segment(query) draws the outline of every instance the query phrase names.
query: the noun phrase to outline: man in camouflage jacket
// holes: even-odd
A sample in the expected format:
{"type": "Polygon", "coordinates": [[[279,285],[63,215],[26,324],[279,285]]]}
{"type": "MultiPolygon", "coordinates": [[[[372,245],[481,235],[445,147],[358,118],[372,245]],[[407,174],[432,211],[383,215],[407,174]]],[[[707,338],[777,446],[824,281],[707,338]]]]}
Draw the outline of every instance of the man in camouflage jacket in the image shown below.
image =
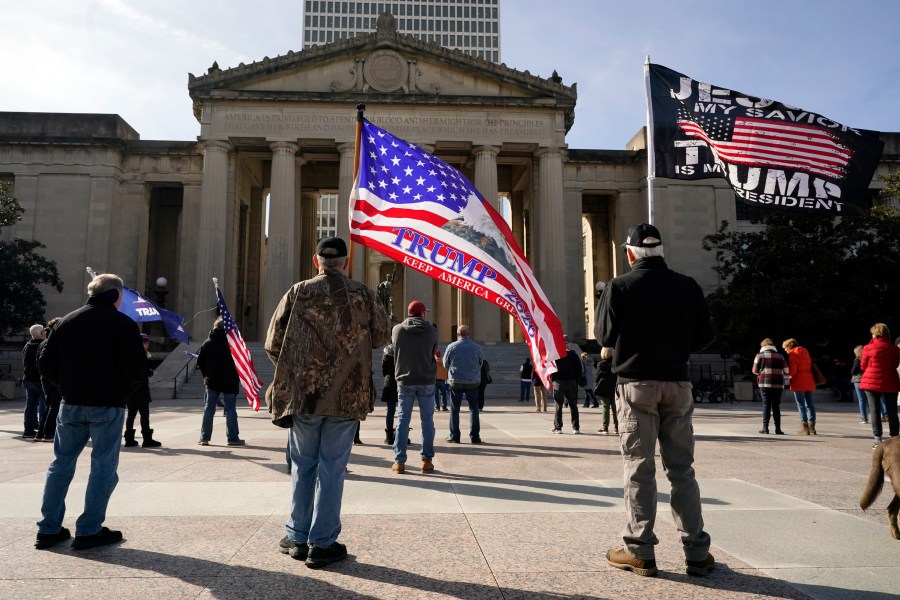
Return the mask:
{"type": "Polygon", "coordinates": [[[265,396],[273,422],[280,427],[290,428],[289,445],[293,476],[293,495],[291,513],[279,548],[299,560],[305,560],[308,567],[317,568],[347,557],[346,547],[336,541],[341,529],[340,514],[345,470],[358,424],[373,408],[374,391],[371,376],[371,351],[390,342],[391,324],[387,314],[370,289],[342,274],[347,265],[347,245],[341,238],[326,238],[319,242],[313,262],[320,273],[311,279],[293,285],[279,303],[271,320],[265,343],[266,352],[276,367],[274,379],[265,396]]]}

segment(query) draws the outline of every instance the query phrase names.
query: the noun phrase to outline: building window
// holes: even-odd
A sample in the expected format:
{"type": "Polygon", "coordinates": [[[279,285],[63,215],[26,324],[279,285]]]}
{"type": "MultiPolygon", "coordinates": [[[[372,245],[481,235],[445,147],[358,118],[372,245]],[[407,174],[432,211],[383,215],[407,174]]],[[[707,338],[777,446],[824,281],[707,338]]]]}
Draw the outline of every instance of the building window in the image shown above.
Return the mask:
{"type": "Polygon", "coordinates": [[[337,235],[337,219],[338,195],[334,193],[326,193],[320,195],[318,199],[316,229],[316,241],[328,237],[333,237],[337,235]]]}

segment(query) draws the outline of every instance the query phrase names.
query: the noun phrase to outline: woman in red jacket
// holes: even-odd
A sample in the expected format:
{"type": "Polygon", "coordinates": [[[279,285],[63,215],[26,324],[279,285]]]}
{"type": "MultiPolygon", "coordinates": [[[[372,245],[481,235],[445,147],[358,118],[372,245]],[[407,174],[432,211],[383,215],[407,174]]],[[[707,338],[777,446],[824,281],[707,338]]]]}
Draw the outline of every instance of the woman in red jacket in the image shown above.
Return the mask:
{"type": "Polygon", "coordinates": [[[860,364],[863,374],[859,386],[866,393],[875,441],[875,448],[882,440],[882,422],[877,418],[879,403],[882,394],[886,402],[890,437],[897,436],[900,431],[897,402],[900,383],[897,368],[900,363],[900,349],[892,343],[888,326],[882,323],[877,323],[869,329],[873,339],[863,348],[860,364]]]}
{"type": "Polygon", "coordinates": [[[782,347],[788,354],[790,378],[790,389],[794,394],[801,419],[801,428],[797,433],[801,435],[816,434],[815,424],[816,420],[816,414],[812,396],[816,386],[812,371],[812,362],[808,351],[793,338],[789,338],[783,342],[782,347]]]}

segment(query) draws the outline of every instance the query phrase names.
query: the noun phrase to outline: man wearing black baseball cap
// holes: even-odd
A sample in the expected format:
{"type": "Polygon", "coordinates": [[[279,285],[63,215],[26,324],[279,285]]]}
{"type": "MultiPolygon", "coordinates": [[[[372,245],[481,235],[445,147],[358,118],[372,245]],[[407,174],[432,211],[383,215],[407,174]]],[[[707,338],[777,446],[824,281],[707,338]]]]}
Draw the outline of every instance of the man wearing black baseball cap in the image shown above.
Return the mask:
{"type": "Polygon", "coordinates": [[[290,428],[289,452],[293,476],[291,513],[286,525],[286,534],[279,544],[281,552],[304,562],[309,568],[319,568],[347,558],[347,549],[337,539],[341,531],[341,508],[345,471],[359,422],[374,409],[374,391],[371,374],[372,350],[390,342],[390,320],[372,290],[342,273],[348,262],[346,241],[332,236],[319,241],[313,261],[319,273],[311,279],[294,284],[280,301],[271,320],[265,343],[265,350],[275,366],[275,376],[265,396],[273,422],[280,427],[290,428]]]}
{"type": "Polygon", "coordinates": [[[656,575],[655,548],[658,540],[653,531],[657,507],[657,495],[654,458],[657,441],[671,486],[670,505],[681,534],[688,575],[706,575],[716,562],[709,553],[710,537],[703,528],[699,489],[692,464],[694,443],[691,422],[694,404],[688,368],[689,355],[709,346],[714,336],[707,306],[702,290],[694,279],[669,269],[665,261],[662,236],[654,225],[643,223],[629,229],[623,248],[632,271],[611,280],[604,290],[596,310],[594,334],[600,345],[614,349],[612,370],[618,377],[617,392],[625,473],[624,495],[629,518],[623,534],[624,548],[608,550],[606,557],[609,565],[645,576],[656,575]]]}

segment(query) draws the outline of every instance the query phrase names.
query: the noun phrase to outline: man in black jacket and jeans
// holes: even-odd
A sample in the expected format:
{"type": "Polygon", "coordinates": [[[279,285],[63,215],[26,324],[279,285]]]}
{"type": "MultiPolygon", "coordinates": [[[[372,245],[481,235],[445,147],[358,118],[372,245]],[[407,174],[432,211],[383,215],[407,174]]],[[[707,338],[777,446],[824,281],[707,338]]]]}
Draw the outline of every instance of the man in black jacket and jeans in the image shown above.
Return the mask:
{"type": "Polygon", "coordinates": [[[49,548],[70,538],[70,531],[62,526],[65,513],[65,498],[75,471],[77,460],[89,440],[92,444],[90,473],[85,494],[84,511],[76,521],[76,535],[71,548],[78,550],[114,543],[122,540],[122,533],[103,526],[110,497],[118,481],[117,470],[124,419],[126,399],[135,391],[145,375],[146,357],[141,346],[139,329],[135,322],[117,310],[122,298],[123,282],[117,275],[103,274],[94,278],[88,286],[89,297],[86,305],[62,318],[56,325],[39,354],[40,375],[57,384],[62,398],[54,444],[54,459],[47,472],[35,547],[39,549],[49,548]]]}
{"type": "Polygon", "coordinates": [[[217,317],[207,339],[202,345],[198,353],[197,365],[204,378],[205,390],[205,408],[202,423],[199,445],[208,447],[213,428],[213,421],[220,396],[223,405],[226,421],[226,437],[228,446],[243,446],[246,442],[239,438],[239,432],[236,408],[236,400],[239,389],[239,377],[229,347],[223,317],[217,317]]]}
{"type": "Polygon", "coordinates": [[[655,548],[658,540],[653,531],[656,517],[657,492],[655,476],[655,448],[658,440],[662,462],[671,485],[670,506],[682,539],[688,575],[705,575],[713,568],[714,560],[709,553],[710,537],[703,529],[699,489],[692,464],[694,444],[692,425],[693,399],[688,366],[689,354],[705,349],[714,337],[704,293],[694,279],[669,269],[665,261],[660,233],[654,225],[640,224],[630,229],[623,247],[633,271],[614,279],[607,285],[596,310],[595,337],[602,346],[614,348],[612,371],[618,376],[617,392],[619,400],[621,443],[625,467],[624,497],[629,520],[623,533],[624,548],[607,551],[609,565],[646,576],[656,575],[655,548]]]}
{"type": "Polygon", "coordinates": [[[550,376],[555,407],[554,426],[550,433],[562,434],[563,404],[567,403],[570,410],[573,434],[580,434],[580,427],[578,405],[578,383],[583,371],[582,363],[577,353],[568,348],[566,354],[555,361],[557,371],[550,376]]]}

